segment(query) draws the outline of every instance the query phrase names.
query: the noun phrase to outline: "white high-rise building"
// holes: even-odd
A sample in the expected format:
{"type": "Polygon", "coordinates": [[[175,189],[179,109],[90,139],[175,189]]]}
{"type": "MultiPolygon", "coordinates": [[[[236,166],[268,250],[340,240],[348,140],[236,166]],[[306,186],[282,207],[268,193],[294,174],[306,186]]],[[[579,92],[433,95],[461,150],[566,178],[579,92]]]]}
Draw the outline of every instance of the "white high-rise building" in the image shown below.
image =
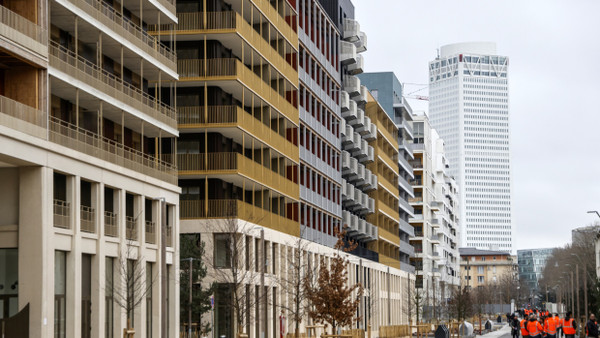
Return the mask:
{"type": "Polygon", "coordinates": [[[431,122],[445,142],[448,159],[451,164],[450,174],[456,178],[459,185],[461,230],[461,246],[475,247],[483,249],[513,250],[514,224],[512,218],[511,195],[508,69],[508,57],[496,55],[496,43],[486,42],[460,43],[442,46],[438,57],[429,64],[429,106],[431,122]]]}

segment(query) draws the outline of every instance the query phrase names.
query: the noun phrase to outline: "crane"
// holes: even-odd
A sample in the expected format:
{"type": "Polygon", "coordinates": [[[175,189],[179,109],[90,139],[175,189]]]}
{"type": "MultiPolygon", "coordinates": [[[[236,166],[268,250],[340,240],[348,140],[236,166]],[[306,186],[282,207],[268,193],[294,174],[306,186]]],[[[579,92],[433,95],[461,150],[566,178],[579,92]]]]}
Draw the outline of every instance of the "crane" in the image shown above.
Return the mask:
{"type": "Polygon", "coordinates": [[[410,83],[402,83],[403,92],[406,85],[419,86],[420,88],[416,90],[410,92],[404,95],[403,96],[403,97],[413,99],[425,101],[429,101],[429,96],[421,95],[412,95],[419,92],[425,89],[428,89],[428,84],[410,83]]]}

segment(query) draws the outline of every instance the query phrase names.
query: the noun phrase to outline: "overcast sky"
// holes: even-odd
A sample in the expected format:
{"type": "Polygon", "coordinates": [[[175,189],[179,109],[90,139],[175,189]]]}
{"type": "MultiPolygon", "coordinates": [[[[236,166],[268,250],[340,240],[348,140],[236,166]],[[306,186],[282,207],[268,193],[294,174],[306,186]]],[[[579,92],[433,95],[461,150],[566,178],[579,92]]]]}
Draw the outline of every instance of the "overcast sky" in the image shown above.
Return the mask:
{"type": "MultiPolygon", "coordinates": [[[[600,1],[518,0],[510,1],[354,0],[356,17],[368,38],[368,50],[365,54],[365,72],[394,71],[401,82],[426,84],[428,80],[427,65],[436,55],[436,48],[446,44],[471,41],[493,41],[497,43],[498,53],[510,57],[509,74],[513,191],[513,214],[516,225],[516,249],[562,246],[571,241],[570,229],[596,222],[597,216],[586,214],[587,210],[600,210],[600,1]]],[[[425,101],[417,101],[412,106],[426,109],[425,101]]],[[[407,91],[420,89],[412,85],[407,91]]],[[[418,93],[426,96],[427,90],[418,93]]]]}

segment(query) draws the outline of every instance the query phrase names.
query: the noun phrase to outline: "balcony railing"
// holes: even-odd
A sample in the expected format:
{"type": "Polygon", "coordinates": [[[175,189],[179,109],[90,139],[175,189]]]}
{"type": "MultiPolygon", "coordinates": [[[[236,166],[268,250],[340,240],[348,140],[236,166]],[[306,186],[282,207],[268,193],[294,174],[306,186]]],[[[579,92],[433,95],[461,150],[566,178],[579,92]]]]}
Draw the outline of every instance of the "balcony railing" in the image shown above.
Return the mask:
{"type": "Polygon", "coordinates": [[[299,236],[299,224],[298,222],[245,202],[238,200],[208,200],[208,202],[204,200],[180,200],[180,219],[233,219],[238,218],[261,225],[270,227],[275,230],[299,236]]]}
{"type": "Polygon", "coordinates": [[[166,229],[166,246],[169,247],[173,247],[173,233],[172,235],[173,230],[171,226],[167,226],[166,229]]]}
{"type": "MultiPolygon", "coordinates": [[[[175,29],[178,34],[218,33],[238,33],[251,47],[256,49],[261,55],[290,81],[296,82],[298,78],[298,72],[286,59],[286,55],[277,51],[273,45],[258,32],[238,13],[234,11],[228,12],[207,12],[177,13],[178,23],[175,29]]],[[[150,27],[153,34],[156,34],[157,24],[150,27]]],[[[162,25],[161,30],[166,31],[171,30],[168,26],[162,25]]],[[[288,53],[292,51],[290,46],[288,53]]]]}
{"type": "Polygon", "coordinates": [[[53,204],[54,226],[60,228],[66,229],[70,229],[70,203],[59,199],[54,199],[53,204]]]}
{"type": "Polygon", "coordinates": [[[177,128],[176,113],[174,108],[164,104],[140,89],[130,84],[100,68],[95,64],[65,48],[54,41],[51,41],[49,47],[50,65],[65,73],[82,81],[94,88],[103,92],[111,97],[124,103],[140,111],[173,128],[177,128]]]}
{"type": "Polygon", "coordinates": [[[56,143],[99,158],[141,173],[173,184],[177,184],[177,170],[173,165],[118,143],[112,140],[105,138],[57,118],[51,116],[50,123],[50,140],[56,143]]]}
{"type": "Polygon", "coordinates": [[[84,11],[89,15],[108,27],[142,50],[174,70],[176,66],[176,55],[173,51],[162,44],[154,37],[150,35],[139,26],[121,14],[111,5],[101,0],[67,0],[84,11]]]}
{"type": "Polygon", "coordinates": [[[268,144],[277,151],[287,156],[293,160],[298,162],[299,156],[298,146],[294,144],[262,122],[245,111],[241,107],[235,106],[208,106],[206,110],[204,106],[178,106],[178,120],[180,128],[229,127],[238,127],[246,131],[262,141],[268,144]]]}
{"type": "Polygon", "coordinates": [[[125,220],[126,226],[126,239],[130,240],[134,240],[134,241],[138,239],[137,232],[137,226],[136,222],[134,218],[130,216],[126,216],[126,222],[125,220]]]}
{"type": "Polygon", "coordinates": [[[18,120],[13,120],[0,117],[0,124],[6,125],[11,128],[36,136],[46,138],[44,130],[42,134],[33,132],[32,125],[45,129],[47,128],[47,115],[42,111],[16,101],[4,96],[0,96],[0,115],[7,115],[18,120]],[[28,122],[26,123],[20,123],[20,121],[28,122]]]}
{"type": "Polygon", "coordinates": [[[104,214],[104,234],[105,236],[114,237],[118,237],[119,235],[118,233],[117,214],[109,211],[105,211],[104,214]]]}
{"type": "Polygon", "coordinates": [[[296,183],[249,158],[239,153],[227,152],[229,153],[187,154],[178,154],[178,161],[181,175],[187,172],[194,174],[234,174],[239,173],[275,190],[277,190],[293,198],[299,198],[299,191],[296,183]]]}
{"type": "Polygon", "coordinates": [[[3,6],[0,6],[0,22],[16,30],[21,33],[45,46],[48,44],[48,34],[46,30],[40,26],[35,23],[16,13],[3,6]]]}
{"type": "Polygon", "coordinates": [[[156,226],[155,222],[151,221],[145,221],[145,241],[146,243],[155,244],[156,242],[156,226]]]}
{"type": "Polygon", "coordinates": [[[298,113],[298,109],[285,99],[285,93],[277,91],[271,87],[270,79],[263,79],[239,60],[234,58],[216,58],[214,59],[178,59],[178,71],[181,81],[235,80],[239,80],[247,86],[251,90],[260,96],[279,111],[287,116],[294,122],[299,120],[298,113]]]}
{"type": "Polygon", "coordinates": [[[95,233],[95,209],[88,206],[82,205],[80,207],[80,228],[82,232],[95,233]]]}

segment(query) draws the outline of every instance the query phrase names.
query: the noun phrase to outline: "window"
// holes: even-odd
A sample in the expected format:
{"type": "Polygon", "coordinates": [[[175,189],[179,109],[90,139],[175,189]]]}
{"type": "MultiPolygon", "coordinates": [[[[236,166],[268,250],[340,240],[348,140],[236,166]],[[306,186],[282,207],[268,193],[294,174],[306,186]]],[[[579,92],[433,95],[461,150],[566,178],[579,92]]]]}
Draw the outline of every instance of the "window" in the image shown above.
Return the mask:
{"type": "Polygon", "coordinates": [[[2,286],[0,289],[0,319],[10,317],[14,315],[18,312],[18,249],[12,248],[8,249],[0,249],[0,286],[2,286]]]}
{"type": "Polygon", "coordinates": [[[92,277],[91,272],[92,256],[88,254],[83,254],[81,264],[81,338],[91,338],[91,279],[92,277]]]}
{"type": "Polygon", "coordinates": [[[484,283],[484,276],[478,276],[478,283],[484,283]]]}
{"type": "Polygon", "coordinates": [[[114,257],[106,257],[105,260],[105,338],[114,338],[114,257]]]}
{"type": "Polygon", "coordinates": [[[482,256],[481,261],[486,261],[486,259],[487,258],[483,257],[482,256]]]}
{"type": "Polygon", "coordinates": [[[484,272],[484,267],[480,266],[479,268],[478,266],[478,272],[479,274],[483,274],[484,272]]]}
{"type": "Polygon", "coordinates": [[[54,325],[54,338],[66,338],[66,262],[66,252],[62,251],[55,251],[54,272],[54,325]]]}
{"type": "Polygon", "coordinates": [[[231,268],[231,247],[230,234],[214,234],[214,241],[215,245],[214,254],[214,261],[215,267],[220,268],[231,268]]]}

